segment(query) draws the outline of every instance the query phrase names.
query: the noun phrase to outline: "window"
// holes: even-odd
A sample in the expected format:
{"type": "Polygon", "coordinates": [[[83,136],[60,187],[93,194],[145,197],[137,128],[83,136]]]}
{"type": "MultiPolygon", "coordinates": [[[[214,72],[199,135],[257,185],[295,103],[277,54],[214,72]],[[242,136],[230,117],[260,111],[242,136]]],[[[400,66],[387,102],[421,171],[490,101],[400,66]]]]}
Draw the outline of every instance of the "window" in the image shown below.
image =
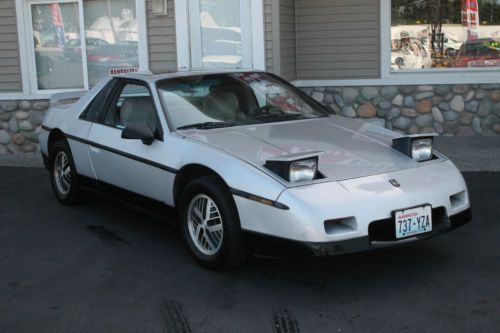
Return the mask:
{"type": "Polygon", "coordinates": [[[158,83],[159,92],[163,100],[175,128],[209,122],[228,122],[234,125],[240,125],[323,117],[328,113],[324,108],[309,97],[305,96],[296,89],[282,82],[271,75],[264,73],[244,72],[246,73],[217,74],[200,76],[191,76],[174,79],[167,79],[158,83]]]}
{"type": "Polygon", "coordinates": [[[453,68],[465,69],[470,68],[481,68],[495,70],[500,69],[500,0],[494,0],[396,0],[391,0],[391,71],[418,70],[425,70],[434,69],[438,71],[453,68]]]}
{"type": "Polygon", "coordinates": [[[137,13],[138,3],[144,5],[144,0],[69,0],[64,2],[27,0],[27,11],[30,18],[26,24],[29,58],[31,65],[30,73],[32,90],[42,92],[48,92],[56,90],[79,89],[88,89],[107,76],[127,72],[137,71],[139,67],[139,28],[137,13]]]}
{"type": "Polygon", "coordinates": [[[264,13],[262,0],[255,1],[251,0],[175,0],[177,62],[180,70],[208,68],[250,68],[265,69],[264,41],[264,13]]]}
{"type": "Polygon", "coordinates": [[[154,103],[148,90],[145,86],[133,84],[126,84],[118,97],[117,101],[112,106],[105,116],[104,123],[107,125],[122,129],[131,123],[146,122],[153,132],[157,132],[158,126],[158,121],[154,107],[154,103]]]}

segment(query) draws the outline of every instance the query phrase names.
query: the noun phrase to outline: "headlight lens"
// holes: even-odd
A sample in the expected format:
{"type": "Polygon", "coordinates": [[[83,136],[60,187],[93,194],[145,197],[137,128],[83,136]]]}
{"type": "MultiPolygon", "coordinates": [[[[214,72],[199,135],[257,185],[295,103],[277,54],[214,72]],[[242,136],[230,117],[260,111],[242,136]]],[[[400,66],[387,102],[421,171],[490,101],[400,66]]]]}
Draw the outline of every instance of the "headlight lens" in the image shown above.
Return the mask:
{"type": "Polygon", "coordinates": [[[289,181],[294,182],[307,181],[315,179],[317,171],[317,159],[307,159],[301,160],[291,162],[289,170],[289,181]]]}
{"type": "Polygon", "coordinates": [[[428,160],[432,158],[433,152],[432,143],[432,139],[420,139],[412,142],[412,148],[411,152],[412,156],[413,159],[419,162],[428,160]]]}

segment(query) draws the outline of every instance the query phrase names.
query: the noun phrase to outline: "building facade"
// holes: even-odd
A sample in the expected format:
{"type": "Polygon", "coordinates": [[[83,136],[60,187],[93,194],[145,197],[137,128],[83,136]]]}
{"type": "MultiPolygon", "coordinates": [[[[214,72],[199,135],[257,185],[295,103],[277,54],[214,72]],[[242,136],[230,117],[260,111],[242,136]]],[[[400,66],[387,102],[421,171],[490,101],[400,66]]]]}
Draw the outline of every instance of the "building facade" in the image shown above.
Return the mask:
{"type": "Polygon", "coordinates": [[[353,118],[361,118],[404,133],[433,132],[444,135],[481,136],[500,136],[500,0],[415,1],[411,0],[123,0],[0,0],[0,154],[36,151],[38,130],[53,93],[89,89],[104,76],[131,71],[166,72],[205,68],[254,68],[273,72],[289,80],[336,113],[353,118]]]}

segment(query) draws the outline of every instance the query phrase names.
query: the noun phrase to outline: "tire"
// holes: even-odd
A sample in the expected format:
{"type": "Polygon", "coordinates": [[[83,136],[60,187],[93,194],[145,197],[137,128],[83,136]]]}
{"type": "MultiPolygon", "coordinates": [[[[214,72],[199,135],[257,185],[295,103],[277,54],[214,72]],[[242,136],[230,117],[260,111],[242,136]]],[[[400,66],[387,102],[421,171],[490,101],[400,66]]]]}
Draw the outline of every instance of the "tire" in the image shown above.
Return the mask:
{"type": "Polygon", "coordinates": [[[54,144],[49,155],[49,169],[52,188],[57,199],[64,205],[74,205],[80,202],[81,198],[81,192],[78,180],[78,176],[69,145],[66,140],[61,140],[54,143],[54,144]],[[65,170],[66,170],[64,175],[60,174],[65,170]]]}
{"type": "Polygon", "coordinates": [[[188,184],[182,193],[179,203],[179,213],[182,233],[190,251],[199,264],[206,268],[213,270],[219,270],[234,267],[244,262],[247,256],[236,206],[232,196],[227,187],[217,176],[205,176],[194,180],[188,184]],[[209,219],[203,218],[207,210],[210,210],[209,219]]]}

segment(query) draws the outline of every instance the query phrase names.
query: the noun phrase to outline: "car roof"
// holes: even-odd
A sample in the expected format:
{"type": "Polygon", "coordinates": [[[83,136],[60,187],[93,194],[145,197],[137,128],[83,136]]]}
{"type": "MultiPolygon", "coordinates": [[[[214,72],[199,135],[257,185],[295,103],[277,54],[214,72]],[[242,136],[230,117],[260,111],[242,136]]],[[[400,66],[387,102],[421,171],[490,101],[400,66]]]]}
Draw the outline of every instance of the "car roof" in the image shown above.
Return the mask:
{"type": "Polygon", "coordinates": [[[182,71],[166,72],[162,73],[144,72],[137,72],[133,73],[121,74],[113,76],[113,77],[120,78],[137,79],[150,82],[155,82],[159,80],[176,78],[202,75],[219,74],[235,73],[258,72],[263,72],[262,70],[246,69],[226,69],[222,70],[204,70],[182,71]]]}

